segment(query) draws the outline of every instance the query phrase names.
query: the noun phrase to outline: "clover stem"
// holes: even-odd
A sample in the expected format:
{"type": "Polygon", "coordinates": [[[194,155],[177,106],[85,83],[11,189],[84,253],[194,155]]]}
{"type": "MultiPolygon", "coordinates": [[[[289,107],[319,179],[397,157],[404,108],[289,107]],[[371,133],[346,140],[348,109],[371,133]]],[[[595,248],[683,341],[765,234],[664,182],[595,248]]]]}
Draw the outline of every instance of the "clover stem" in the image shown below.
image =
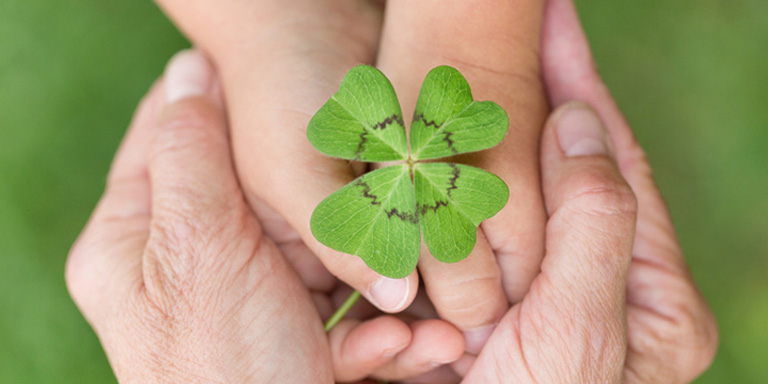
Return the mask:
{"type": "Polygon", "coordinates": [[[355,290],[350,295],[345,301],[327,321],[324,326],[324,331],[328,332],[342,319],[349,310],[357,301],[361,295],[359,291],[355,290]]]}

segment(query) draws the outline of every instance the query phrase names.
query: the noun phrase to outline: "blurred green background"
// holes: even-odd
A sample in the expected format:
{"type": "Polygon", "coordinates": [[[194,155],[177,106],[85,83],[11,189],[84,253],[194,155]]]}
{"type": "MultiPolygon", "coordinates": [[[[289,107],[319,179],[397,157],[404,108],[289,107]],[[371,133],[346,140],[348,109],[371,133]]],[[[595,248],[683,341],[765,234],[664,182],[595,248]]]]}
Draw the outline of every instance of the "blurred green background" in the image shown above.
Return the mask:
{"type": "MultiPolygon", "coordinates": [[[[108,166],[136,103],[173,53],[188,45],[151,2],[106,0],[44,1],[0,0],[0,383],[107,383],[115,381],[98,341],[67,295],[62,273],[68,248],[82,228],[102,190],[108,166]]],[[[631,1],[595,0],[577,3],[603,75],[648,152],[659,183],[667,199],[693,273],[713,307],[721,328],[721,346],[715,364],[697,383],[768,383],[768,135],[768,0],[631,1]]]]}

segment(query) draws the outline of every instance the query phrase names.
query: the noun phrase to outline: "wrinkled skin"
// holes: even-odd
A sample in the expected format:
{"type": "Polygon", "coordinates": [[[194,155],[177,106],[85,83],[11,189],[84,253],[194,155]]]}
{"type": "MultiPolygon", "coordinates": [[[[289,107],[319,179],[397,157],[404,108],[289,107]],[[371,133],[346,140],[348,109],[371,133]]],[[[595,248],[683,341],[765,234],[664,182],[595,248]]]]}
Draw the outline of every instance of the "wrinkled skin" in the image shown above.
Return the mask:
{"type": "Polygon", "coordinates": [[[278,378],[287,382],[354,381],[368,376],[425,383],[472,382],[578,382],[679,383],[691,381],[711,363],[718,342],[714,319],[687,270],[667,212],[639,146],[595,70],[571,0],[551,0],[547,3],[540,51],[538,26],[543,4],[532,0],[503,13],[492,0],[468,11],[459,4],[388,2],[384,31],[378,35],[379,4],[330,2],[314,12],[327,12],[327,18],[309,17],[311,6],[277,9],[277,2],[229,2],[205,13],[207,4],[199,0],[181,8],[169,0],[161,2],[194,40],[211,55],[222,77],[236,162],[232,164],[217,80],[201,95],[167,104],[155,89],[143,104],[113,167],[106,194],[69,258],[67,279],[71,292],[102,341],[116,373],[122,381],[203,381],[236,382],[278,378]],[[300,141],[305,121],[334,90],[344,71],[356,62],[374,61],[393,79],[406,115],[412,108],[420,79],[433,64],[454,64],[467,75],[477,99],[493,99],[509,110],[527,111],[512,117],[511,138],[487,154],[463,159],[517,181],[516,203],[482,226],[478,246],[466,262],[441,266],[425,255],[419,264],[428,297],[420,295],[401,319],[377,315],[373,307],[361,305],[325,339],[319,323],[348,292],[325,269],[362,292],[381,309],[399,310],[416,297],[416,274],[406,280],[405,300],[377,301],[372,292],[378,277],[365,273],[365,267],[312,242],[304,227],[315,203],[363,170],[356,165],[318,157],[300,141]],[[593,107],[609,137],[607,152],[567,156],[557,127],[575,111],[590,115],[593,107]],[[469,11],[475,16],[462,30],[445,32],[431,20],[465,16],[469,11]],[[540,73],[551,105],[560,106],[539,134],[545,105],[540,73]],[[276,165],[266,154],[287,147],[295,151],[276,165]],[[527,10],[514,31],[494,29],[527,10]],[[255,218],[246,204],[232,168],[236,170],[255,218]],[[473,36],[502,36],[474,44],[473,36]],[[491,49],[508,43],[517,50],[491,49]],[[419,46],[425,35],[433,45],[419,46]]]}

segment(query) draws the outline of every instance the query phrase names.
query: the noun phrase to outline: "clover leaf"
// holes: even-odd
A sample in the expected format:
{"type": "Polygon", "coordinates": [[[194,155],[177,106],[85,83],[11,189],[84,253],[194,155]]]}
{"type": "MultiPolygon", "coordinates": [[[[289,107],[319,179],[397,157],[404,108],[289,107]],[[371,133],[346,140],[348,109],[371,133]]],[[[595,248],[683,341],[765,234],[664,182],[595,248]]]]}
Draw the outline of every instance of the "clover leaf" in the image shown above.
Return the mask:
{"type": "Polygon", "coordinates": [[[486,149],[497,145],[506,134],[509,122],[506,112],[495,102],[474,102],[468,82],[456,69],[448,66],[436,67],[428,73],[422,85],[411,126],[409,151],[402,113],[393,87],[384,74],[370,66],[356,66],[346,74],[337,93],[331,97],[311,119],[307,132],[308,139],[315,148],[329,156],[364,162],[397,161],[403,162],[366,173],[329,196],[317,206],[311,218],[310,227],[317,240],[330,248],[361,257],[370,268],[383,275],[393,278],[403,278],[414,270],[418,261],[422,232],[426,246],[434,257],[443,262],[457,262],[467,257],[474,247],[478,225],[498,212],[507,203],[509,191],[505,183],[494,174],[471,166],[449,162],[422,162],[486,149]]]}

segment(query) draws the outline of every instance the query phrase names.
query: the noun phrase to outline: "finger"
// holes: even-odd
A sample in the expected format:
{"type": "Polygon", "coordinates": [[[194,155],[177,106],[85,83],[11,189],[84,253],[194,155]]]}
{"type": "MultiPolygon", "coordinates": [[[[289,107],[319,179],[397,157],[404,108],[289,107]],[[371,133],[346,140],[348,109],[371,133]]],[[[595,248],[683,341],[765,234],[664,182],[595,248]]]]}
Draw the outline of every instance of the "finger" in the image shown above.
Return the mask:
{"type": "MultiPolygon", "coordinates": [[[[235,175],[231,159],[225,118],[216,99],[213,68],[199,51],[182,51],[171,60],[165,74],[165,102],[148,150],[149,174],[152,192],[152,238],[144,259],[145,283],[148,289],[165,287],[165,283],[177,284],[179,279],[193,278],[196,271],[211,271],[225,261],[231,266],[243,265],[250,256],[247,252],[228,252],[238,256],[224,260],[217,256],[228,250],[215,248],[211,244],[219,244],[223,247],[234,246],[241,243],[227,240],[241,238],[244,228],[254,229],[249,241],[259,242],[258,224],[248,214],[235,175]]],[[[207,278],[213,275],[196,277],[207,278]]]]}
{"type": "Polygon", "coordinates": [[[364,322],[350,319],[345,319],[338,323],[331,331],[329,335],[329,340],[334,368],[334,376],[338,382],[347,382],[363,379],[393,359],[396,354],[406,348],[410,344],[412,337],[411,331],[405,323],[391,316],[384,316],[364,322]]]}
{"type": "MultiPolygon", "coordinates": [[[[656,334],[668,335],[660,341],[666,345],[635,341],[627,357],[628,371],[634,376],[649,371],[658,377],[669,377],[670,381],[689,382],[709,366],[716,352],[718,342],[717,327],[710,309],[695,284],[685,264],[672,224],[660,193],[653,180],[650,167],[628,124],[596,71],[586,38],[571,0],[550,0],[547,7],[543,47],[544,74],[553,104],[575,99],[586,100],[593,104],[607,124],[612,138],[616,145],[616,153],[622,173],[636,194],[638,201],[637,233],[633,253],[633,262],[628,281],[628,304],[641,309],[628,313],[630,328],[642,328],[641,324],[652,322],[665,330],[655,330],[656,334]]],[[[629,377],[630,383],[639,377],[629,377]]]]}
{"type": "Polygon", "coordinates": [[[486,0],[469,2],[430,0],[426,1],[390,0],[387,4],[384,31],[376,65],[391,78],[400,99],[405,116],[413,112],[421,83],[430,68],[445,64],[455,67],[465,75],[477,100],[494,100],[509,113],[511,126],[509,133],[500,145],[479,154],[463,156],[462,160],[493,172],[505,180],[510,188],[510,197],[507,204],[498,214],[481,225],[490,247],[480,247],[470,258],[488,258],[492,255],[477,255],[487,248],[495,251],[503,276],[504,289],[511,302],[520,301],[538,272],[542,255],[545,214],[541,197],[538,164],[539,138],[547,107],[539,75],[539,40],[543,0],[519,1],[486,0]]]}
{"type": "MultiPolygon", "coordinates": [[[[591,382],[618,374],[622,371],[626,346],[625,297],[627,273],[632,253],[636,215],[636,200],[630,188],[621,176],[613,154],[612,143],[600,119],[590,107],[582,103],[568,103],[555,111],[548,122],[542,137],[542,160],[543,188],[549,219],[547,226],[546,256],[542,265],[541,280],[537,279],[532,289],[534,297],[548,303],[531,321],[551,325],[551,330],[542,331],[549,335],[558,335],[562,344],[560,357],[583,357],[597,368],[591,373],[597,375],[591,382]]],[[[526,324],[521,324],[521,332],[525,332],[526,324]]],[[[545,345],[538,350],[548,351],[545,345]]]]}
{"type": "Polygon", "coordinates": [[[311,213],[322,200],[355,178],[354,167],[347,161],[329,158],[316,151],[306,139],[306,128],[310,118],[337,89],[345,72],[356,64],[373,62],[381,20],[381,7],[373,2],[353,0],[336,1],[303,0],[286,7],[281,1],[245,2],[228,2],[222,5],[196,1],[161,0],[161,4],[200,47],[212,53],[221,72],[227,96],[236,162],[249,202],[262,201],[275,209],[301,236],[304,242],[320,259],[330,273],[359,291],[370,301],[385,312],[397,312],[408,306],[416,292],[419,277],[414,273],[404,279],[395,280],[382,278],[365,265],[358,257],[331,250],[314,239],[309,226],[311,213]],[[312,22],[297,28],[297,20],[312,20],[312,22]]]}
{"type": "Polygon", "coordinates": [[[665,204],[651,176],[651,170],[644,153],[627,122],[597,72],[588,44],[577,15],[572,0],[549,0],[547,7],[547,20],[543,32],[542,64],[550,100],[556,106],[571,100],[581,100],[593,106],[604,121],[616,148],[616,156],[621,171],[625,178],[637,195],[639,210],[638,215],[638,250],[649,246],[640,239],[656,239],[660,248],[669,249],[673,252],[638,252],[644,257],[648,257],[652,261],[662,262],[682,271],[686,269],[665,204]]]}
{"type": "Polygon", "coordinates": [[[452,264],[442,263],[430,255],[426,247],[422,247],[422,256],[419,262],[419,268],[428,294],[440,318],[449,321],[462,331],[466,339],[466,351],[471,354],[478,354],[492,332],[495,325],[508,309],[508,303],[501,284],[501,272],[490,248],[482,232],[478,230],[478,240],[472,254],[464,260],[452,264]]]}
{"type": "Polygon", "coordinates": [[[462,334],[450,324],[441,320],[432,319],[418,321],[411,324],[412,337],[410,344],[385,365],[375,371],[374,376],[389,380],[401,380],[428,373],[439,367],[452,363],[461,357],[465,348],[462,334]]]}
{"type": "Polygon", "coordinates": [[[109,309],[111,303],[120,302],[119,298],[127,292],[131,286],[141,278],[141,254],[149,232],[150,214],[150,197],[146,158],[146,153],[154,124],[157,118],[163,91],[161,85],[155,84],[139,105],[126,135],[113,162],[108,178],[106,190],[87,225],[70,252],[66,268],[66,279],[68,287],[75,301],[92,324],[96,314],[109,309]]]}
{"type": "MultiPolygon", "coordinates": [[[[547,123],[542,136],[541,166],[544,196],[549,216],[546,235],[546,254],[539,275],[522,303],[512,308],[502,320],[465,379],[467,383],[503,382],[505,377],[524,382],[620,382],[627,346],[625,304],[627,271],[630,263],[636,213],[636,202],[631,190],[622,177],[613,156],[612,143],[601,121],[590,107],[582,103],[568,103],[554,112],[547,123]],[[509,363],[502,366],[497,363],[500,359],[509,363]],[[531,367],[547,367],[532,372],[531,367]]],[[[460,362],[456,368],[465,369],[460,362]]]]}
{"type": "Polygon", "coordinates": [[[165,103],[148,152],[150,178],[152,189],[152,205],[153,215],[161,220],[178,216],[198,218],[205,222],[242,201],[233,169],[224,115],[212,98],[214,76],[212,67],[199,51],[181,51],[169,63],[165,76],[165,103]],[[183,212],[190,209],[195,212],[183,212]]]}

